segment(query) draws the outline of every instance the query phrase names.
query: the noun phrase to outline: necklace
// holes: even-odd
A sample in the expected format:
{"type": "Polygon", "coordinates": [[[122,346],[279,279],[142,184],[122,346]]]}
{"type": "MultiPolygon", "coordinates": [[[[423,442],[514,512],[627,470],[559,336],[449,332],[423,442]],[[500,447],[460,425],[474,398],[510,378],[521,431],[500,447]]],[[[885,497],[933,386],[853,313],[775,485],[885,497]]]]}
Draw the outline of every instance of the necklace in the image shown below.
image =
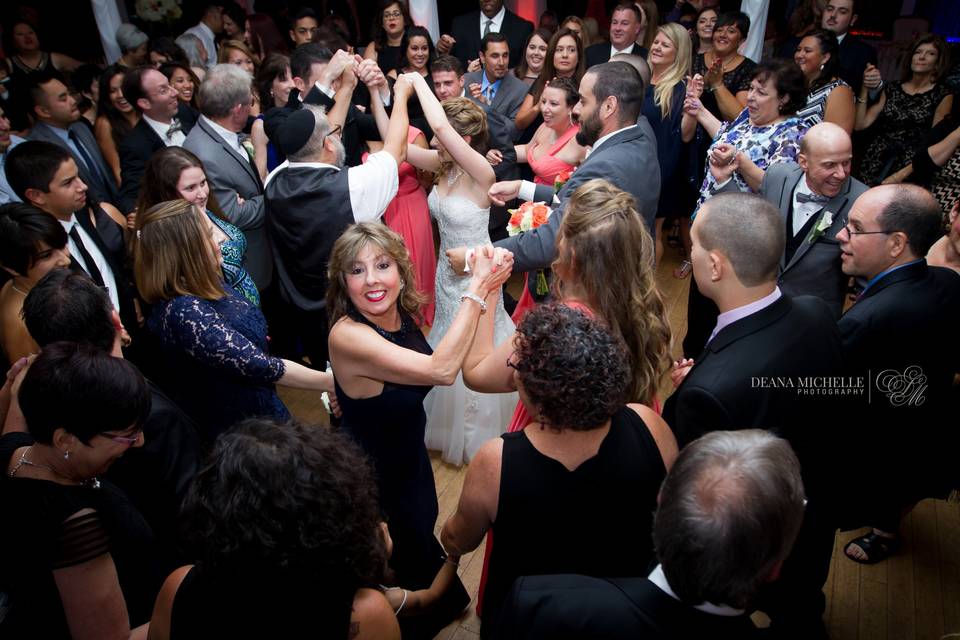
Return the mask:
{"type": "MultiPolygon", "coordinates": [[[[8,473],[8,477],[14,477],[23,465],[31,466],[44,469],[59,477],[69,480],[74,481],[74,480],[65,476],[49,466],[29,460],[26,456],[28,451],[32,450],[32,446],[26,448],[15,465],[8,473]]],[[[79,481],[80,485],[87,488],[99,489],[101,485],[97,477],[79,481]]]]}
{"type": "Polygon", "coordinates": [[[24,291],[17,287],[15,282],[11,282],[11,287],[17,292],[24,296],[28,295],[29,291],[24,291]]]}
{"type": "Polygon", "coordinates": [[[447,182],[448,188],[452,188],[464,173],[462,169],[461,169],[455,165],[451,169],[451,170],[447,175],[447,182]]]}

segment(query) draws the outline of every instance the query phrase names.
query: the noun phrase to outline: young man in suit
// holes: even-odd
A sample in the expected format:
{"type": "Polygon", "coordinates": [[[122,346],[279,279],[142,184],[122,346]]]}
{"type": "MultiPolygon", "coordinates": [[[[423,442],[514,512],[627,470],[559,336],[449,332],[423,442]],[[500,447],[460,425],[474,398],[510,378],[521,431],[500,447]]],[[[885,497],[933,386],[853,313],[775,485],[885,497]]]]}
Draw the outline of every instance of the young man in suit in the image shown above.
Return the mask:
{"type": "Polygon", "coordinates": [[[29,75],[26,87],[30,94],[35,122],[28,139],[54,143],[70,152],[78,168],[80,177],[98,201],[116,204],[118,200],[118,188],[112,171],[105,161],[90,129],[78,122],[81,116],[75,100],[64,83],[52,73],[38,73],[29,75]]]}
{"type": "Polygon", "coordinates": [[[955,456],[960,440],[956,424],[948,418],[954,408],[953,376],[960,368],[960,345],[955,338],[960,317],[960,275],[950,269],[928,266],[924,256],[943,232],[941,209],[930,193],[914,185],[887,185],[870,189],[854,203],[847,225],[838,232],[844,273],[868,280],[855,303],[839,321],[848,376],[866,376],[873,392],[869,403],[857,405],[856,423],[868,428],[852,433],[846,449],[853,458],[857,488],[848,494],[851,510],[859,510],[860,520],[846,523],[851,526],[872,525],[872,531],[847,543],[845,555],[860,563],[876,563],[897,551],[899,521],[921,498],[944,497],[960,481],[955,456]]]}
{"type": "Polygon", "coordinates": [[[743,639],[761,637],[749,617],[749,608],[764,584],[777,576],[797,536],[804,516],[804,493],[799,464],[788,443],[762,430],[711,432],[682,449],[662,486],[652,532],[660,563],[648,577],[598,578],[575,575],[545,575],[519,578],[509,594],[494,637],[535,639],[588,638],[599,640],[625,640],[637,638],[681,639],[714,637],[743,639]]]}
{"type": "Polygon", "coordinates": [[[244,231],[247,239],[246,268],[260,291],[267,290],[273,279],[273,260],[264,225],[263,185],[251,157],[243,144],[247,137],[241,133],[249,117],[252,101],[250,74],[236,65],[220,64],[210,69],[198,92],[202,115],[182,144],[183,148],[192,152],[203,162],[212,197],[216,199],[228,221],[244,231]]]}
{"type": "Polygon", "coordinates": [[[464,74],[463,79],[469,91],[469,97],[479,104],[485,104],[510,120],[514,119],[530,88],[509,71],[509,45],[504,34],[491,32],[482,39],[479,54],[482,67],[480,71],[464,74]]]}
{"type": "Polygon", "coordinates": [[[642,17],[639,8],[633,2],[622,2],[615,7],[610,20],[610,43],[602,42],[589,46],[585,51],[585,63],[588,68],[607,62],[614,56],[618,54],[636,54],[646,58],[648,52],[644,47],[635,44],[641,30],[642,17]]]}
{"type": "Polygon", "coordinates": [[[5,169],[10,185],[22,200],[55,217],[67,232],[71,270],[85,272],[99,286],[104,288],[123,322],[123,326],[136,343],[128,356],[139,365],[147,357],[138,338],[139,323],[134,302],[135,290],[131,276],[124,269],[126,256],[121,213],[111,205],[102,203],[97,207],[87,206],[87,185],[80,179],[78,169],[70,153],[61,147],[47,142],[27,140],[9,153],[5,169]]]}
{"type": "MultiPolygon", "coordinates": [[[[636,68],[625,62],[615,61],[599,65],[587,71],[581,81],[579,89],[581,99],[574,109],[574,116],[579,120],[581,128],[576,139],[582,145],[592,145],[592,152],[556,195],[551,186],[516,180],[495,183],[490,190],[490,197],[496,205],[519,197],[524,200],[551,202],[555,212],[542,227],[499,241],[496,245],[512,251],[515,259],[514,271],[527,271],[549,267],[556,254],[556,238],[567,200],[580,185],[592,179],[603,178],[634,196],[640,214],[652,235],[660,187],[660,176],[655,135],[641,112],[644,84],[636,68]]],[[[455,272],[462,273],[467,249],[461,247],[449,250],[447,255],[455,272]]]]}
{"type": "MultiPolygon", "coordinates": [[[[779,209],[786,231],[785,251],[780,260],[779,288],[785,295],[813,295],[821,298],[829,305],[835,317],[839,318],[843,309],[849,277],[841,268],[841,251],[836,236],[845,224],[854,203],[867,189],[866,185],[851,177],[852,142],[849,135],[840,127],[832,123],[824,122],[813,126],[802,139],[797,163],[777,163],[767,169],[760,190],[760,195],[779,209]]],[[[736,167],[735,163],[721,167],[710,167],[721,183],[729,178],[736,167]]]]}
{"type": "Polygon", "coordinates": [[[154,152],[167,146],[181,146],[195,121],[193,111],[178,102],[177,91],[172,88],[164,75],[151,67],[138,67],[127,72],[124,76],[121,88],[124,97],[141,115],[140,120],[129,135],[118,142],[121,172],[121,183],[118,206],[124,214],[131,212],[134,208],[146,164],[154,152]]]}
{"type": "Polygon", "coordinates": [[[799,540],[779,582],[766,593],[763,608],[776,628],[808,638],[825,638],[822,616],[825,603],[821,589],[829,569],[835,525],[831,489],[835,489],[830,461],[833,450],[823,445],[828,432],[815,428],[836,411],[833,396],[800,392],[819,377],[834,377],[841,371],[841,340],[831,311],[822,300],[810,296],[784,297],[777,285],[779,265],[785,244],[785,227],[777,208],[755,195],[740,193],[715,195],[703,204],[691,228],[693,275],[702,293],[717,304],[721,314],[704,350],[691,365],[675,370],[674,380],[683,379],[664,406],[663,417],[673,429],[681,447],[705,433],[717,430],[756,428],[768,429],[790,442],[801,463],[810,503],[799,540]]]}
{"type": "Polygon", "coordinates": [[[452,21],[451,34],[442,36],[437,44],[437,53],[442,54],[450,53],[460,59],[465,68],[481,49],[481,39],[490,32],[503,33],[507,38],[510,54],[509,67],[512,68],[519,64],[527,38],[533,30],[533,24],[505,8],[502,0],[479,0],[479,9],[456,17],[452,21]]]}

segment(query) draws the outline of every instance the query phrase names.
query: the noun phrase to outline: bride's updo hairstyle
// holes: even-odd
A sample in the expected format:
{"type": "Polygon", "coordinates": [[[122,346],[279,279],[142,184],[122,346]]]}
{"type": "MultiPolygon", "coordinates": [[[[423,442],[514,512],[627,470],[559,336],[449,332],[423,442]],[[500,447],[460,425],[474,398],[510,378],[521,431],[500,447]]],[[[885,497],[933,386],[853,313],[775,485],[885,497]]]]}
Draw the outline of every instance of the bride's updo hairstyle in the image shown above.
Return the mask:
{"type": "Polygon", "coordinates": [[[488,150],[489,132],[486,115],[481,107],[465,97],[456,97],[445,100],[441,103],[448,121],[456,132],[462,137],[471,136],[470,144],[472,148],[484,156],[488,150]]]}
{"type": "Polygon", "coordinates": [[[630,386],[629,401],[649,404],[655,398],[659,382],[671,365],[670,352],[671,335],[664,305],[655,282],[653,240],[637,210],[633,196],[602,179],[594,179],[583,184],[572,194],[562,221],[557,243],[559,254],[552,266],[558,277],[554,280],[555,296],[563,300],[565,286],[587,297],[584,302],[609,324],[614,333],[622,336],[632,359],[633,378],[630,386]]]}

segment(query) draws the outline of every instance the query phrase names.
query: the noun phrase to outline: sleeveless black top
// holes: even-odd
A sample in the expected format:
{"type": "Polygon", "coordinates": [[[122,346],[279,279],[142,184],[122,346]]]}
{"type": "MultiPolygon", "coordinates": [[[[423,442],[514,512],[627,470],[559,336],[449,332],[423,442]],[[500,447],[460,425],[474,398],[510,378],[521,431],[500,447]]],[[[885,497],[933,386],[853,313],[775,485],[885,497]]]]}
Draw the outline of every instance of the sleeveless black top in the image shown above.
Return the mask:
{"type": "Polygon", "coordinates": [[[483,598],[481,635],[487,638],[495,627],[503,601],[518,576],[568,573],[599,577],[645,576],[653,556],[652,525],[658,491],[666,472],[657,444],[641,418],[631,408],[623,407],[614,414],[609,431],[596,454],[571,472],[561,463],[540,453],[522,431],[504,434],[498,512],[492,528],[494,540],[483,598]]]}
{"type": "MultiPolygon", "coordinates": [[[[343,414],[342,425],[355,439],[372,459],[377,476],[381,506],[386,516],[394,546],[390,564],[397,576],[398,583],[413,589],[429,587],[443,560],[442,550],[433,532],[438,514],[438,504],[432,469],[424,441],[426,418],[422,402],[432,386],[398,384],[386,382],[379,396],[353,400],[337,383],[336,393],[343,414]]],[[[392,333],[378,327],[354,310],[347,315],[353,320],[370,326],[386,339],[402,347],[430,356],[432,351],[421,331],[409,316],[402,314],[401,329],[392,333]]]]}

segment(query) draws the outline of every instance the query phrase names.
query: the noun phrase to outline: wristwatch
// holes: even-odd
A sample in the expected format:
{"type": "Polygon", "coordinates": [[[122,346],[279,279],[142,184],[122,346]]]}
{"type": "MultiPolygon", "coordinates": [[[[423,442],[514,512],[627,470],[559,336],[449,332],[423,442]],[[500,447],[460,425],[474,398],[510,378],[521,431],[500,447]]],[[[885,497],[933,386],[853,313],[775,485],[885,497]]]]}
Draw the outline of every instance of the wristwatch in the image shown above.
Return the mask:
{"type": "Polygon", "coordinates": [[[461,303],[465,300],[469,299],[475,302],[480,306],[481,314],[482,316],[487,310],[487,305],[483,298],[471,292],[467,292],[462,295],[460,299],[461,303]]]}

